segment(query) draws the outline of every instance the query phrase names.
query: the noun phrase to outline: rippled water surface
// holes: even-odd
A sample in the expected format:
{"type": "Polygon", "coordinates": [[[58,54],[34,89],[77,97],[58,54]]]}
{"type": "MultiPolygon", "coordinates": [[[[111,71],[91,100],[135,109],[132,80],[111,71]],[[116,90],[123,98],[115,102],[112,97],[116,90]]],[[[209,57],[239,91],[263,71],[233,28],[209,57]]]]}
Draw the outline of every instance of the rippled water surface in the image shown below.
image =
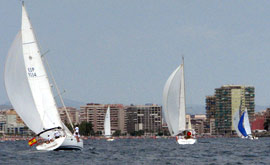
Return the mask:
{"type": "Polygon", "coordinates": [[[0,164],[71,164],[75,165],[84,164],[270,164],[270,138],[262,138],[253,141],[244,139],[234,138],[210,138],[206,139],[198,139],[198,143],[191,145],[178,145],[174,139],[120,139],[113,142],[108,142],[104,140],[84,140],[84,149],[81,151],[61,151],[41,152],[29,147],[26,141],[19,141],[11,142],[11,141],[0,143],[0,164]]]}

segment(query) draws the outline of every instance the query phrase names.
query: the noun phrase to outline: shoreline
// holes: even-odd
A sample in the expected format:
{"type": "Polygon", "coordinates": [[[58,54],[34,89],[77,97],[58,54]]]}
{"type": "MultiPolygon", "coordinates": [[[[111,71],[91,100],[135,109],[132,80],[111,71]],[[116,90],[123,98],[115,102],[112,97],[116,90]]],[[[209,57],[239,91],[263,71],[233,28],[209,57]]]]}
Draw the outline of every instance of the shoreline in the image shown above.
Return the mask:
{"type": "MultiPolygon", "coordinates": [[[[171,136],[120,136],[116,137],[112,137],[115,139],[175,139],[175,137],[171,136]]],[[[1,142],[6,141],[27,141],[34,137],[32,136],[24,136],[14,135],[16,136],[10,135],[6,135],[5,137],[1,137],[0,140],[1,142]]],[[[205,136],[196,136],[197,139],[212,138],[239,138],[236,136],[231,136],[213,135],[209,135],[205,136]]],[[[82,136],[80,137],[84,140],[105,140],[106,138],[102,136],[82,136]]],[[[270,132],[266,132],[268,133],[259,133],[261,134],[256,133],[255,136],[258,137],[270,137],[270,132]]]]}

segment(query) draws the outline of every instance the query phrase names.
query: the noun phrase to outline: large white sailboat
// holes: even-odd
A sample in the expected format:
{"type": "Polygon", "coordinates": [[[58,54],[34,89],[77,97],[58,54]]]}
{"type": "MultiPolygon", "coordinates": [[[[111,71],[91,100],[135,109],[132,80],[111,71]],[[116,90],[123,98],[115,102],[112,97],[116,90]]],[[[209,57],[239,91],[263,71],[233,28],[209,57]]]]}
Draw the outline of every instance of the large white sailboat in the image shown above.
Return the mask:
{"type": "MultiPolygon", "coordinates": [[[[13,42],[8,54],[5,66],[5,71],[4,75],[6,91],[10,101],[16,111],[23,120],[26,125],[35,133],[37,138],[47,140],[52,139],[44,143],[38,143],[37,150],[44,150],[75,149],[83,149],[83,141],[81,140],[77,141],[73,135],[61,121],[57,107],[49,81],[43,62],[43,58],[40,52],[34,32],[23,2],[22,7],[22,20],[21,29],[13,42]],[[57,132],[57,137],[55,136],[55,132],[57,132]]],[[[63,104],[62,97],[61,100],[63,104]]]]}
{"type": "Polygon", "coordinates": [[[253,140],[254,139],[258,139],[258,138],[252,135],[249,119],[248,114],[247,108],[245,108],[245,110],[242,114],[240,118],[239,117],[240,115],[239,114],[241,111],[240,110],[235,112],[233,120],[234,127],[236,131],[238,136],[242,138],[245,138],[253,140]]]}
{"type": "Polygon", "coordinates": [[[193,144],[197,141],[195,138],[195,132],[191,127],[190,123],[186,126],[186,115],[185,94],[184,73],[184,57],[183,59],[183,63],[171,74],[166,83],[163,92],[163,107],[165,119],[167,123],[169,130],[169,131],[172,136],[176,136],[177,142],[180,144],[193,144]],[[189,127],[191,128],[186,128],[189,127]]]}
{"type": "Polygon", "coordinates": [[[111,129],[110,114],[110,106],[108,106],[107,111],[105,116],[104,125],[104,134],[107,141],[114,141],[114,139],[112,137],[111,133],[111,129]]]}

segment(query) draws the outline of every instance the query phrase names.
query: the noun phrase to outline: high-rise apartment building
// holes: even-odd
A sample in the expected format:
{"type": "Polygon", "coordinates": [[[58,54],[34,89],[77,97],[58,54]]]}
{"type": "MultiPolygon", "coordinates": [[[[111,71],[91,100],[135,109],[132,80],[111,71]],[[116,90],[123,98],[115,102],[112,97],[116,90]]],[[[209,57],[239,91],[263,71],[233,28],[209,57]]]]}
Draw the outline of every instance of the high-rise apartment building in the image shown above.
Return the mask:
{"type": "Polygon", "coordinates": [[[214,130],[213,126],[215,125],[211,124],[211,121],[213,124],[213,120],[215,120],[216,103],[216,97],[214,96],[206,96],[206,119],[205,132],[207,133],[214,134],[214,130]]]}
{"type": "Polygon", "coordinates": [[[104,132],[104,123],[106,112],[109,105],[110,107],[110,112],[111,128],[113,134],[116,130],[120,130],[122,134],[125,133],[126,133],[126,123],[125,116],[126,118],[124,107],[122,104],[110,104],[112,105],[99,104],[91,103],[80,107],[80,122],[85,121],[90,122],[93,124],[93,128],[95,132],[104,132]]]}
{"type": "Polygon", "coordinates": [[[244,111],[245,108],[247,108],[250,121],[252,122],[253,120],[255,106],[254,101],[255,96],[254,91],[254,87],[250,86],[236,85],[225,85],[223,86],[215,89],[215,133],[219,135],[230,135],[235,133],[235,129],[232,122],[233,114],[234,116],[235,112],[239,110],[244,111]]]}
{"type": "Polygon", "coordinates": [[[76,108],[72,107],[66,107],[67,113],[66,112],[64,108],[65,107],[62,107],[58,108],[58,110],[60,115],[61,121],[64,123],[68,123],[69,125],[69,120],[67,114],[68,112],[71,122],[74,124],[79,124],[79,112],[76,108]]]}
{"type": "Polygon", "coordinates": [[[127,132],[130,134],[135,132],[136,131],[143,131],[144,133],[144,135],[154,135],[159,132],[162,132],[162,107],[158,105],[154,104],[148,104],[144,105],[135,105],[128,106],[126,107],[127,121],[127,132]]]}

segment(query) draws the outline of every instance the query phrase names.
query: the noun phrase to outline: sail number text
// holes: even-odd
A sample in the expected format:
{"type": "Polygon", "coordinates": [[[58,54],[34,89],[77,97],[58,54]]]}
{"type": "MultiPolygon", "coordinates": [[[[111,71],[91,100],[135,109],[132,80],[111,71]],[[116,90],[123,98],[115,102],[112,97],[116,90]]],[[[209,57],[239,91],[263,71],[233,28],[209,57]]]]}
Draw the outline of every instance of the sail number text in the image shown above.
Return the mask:
{"type": "Polygon", "coordinates": [[[34,67],[30,67],[32,68],[27,68],[28,72],[28,76],[31,77],[36,77],[37,76],[35,71],[34,67]]]}

